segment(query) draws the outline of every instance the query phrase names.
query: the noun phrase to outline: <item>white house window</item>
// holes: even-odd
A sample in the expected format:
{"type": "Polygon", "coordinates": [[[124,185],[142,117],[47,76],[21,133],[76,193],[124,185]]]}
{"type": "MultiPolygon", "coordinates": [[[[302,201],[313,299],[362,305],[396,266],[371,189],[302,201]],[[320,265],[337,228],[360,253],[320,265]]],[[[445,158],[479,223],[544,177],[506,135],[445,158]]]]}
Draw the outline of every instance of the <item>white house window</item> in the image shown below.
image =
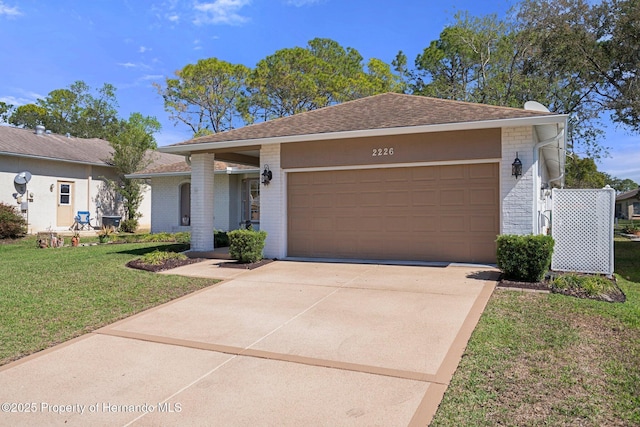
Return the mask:
{"type": "Polygon", "coordinates": [[[640,202],[633,202],[633,209],[634,215],[640,215],[640,202]]]}
{"type": "Polygon", "coordinates": [[[185,183],[179,186],[180,204],[180,224],[184,226],[190,225],[190,217],[191,219],[190,208],[191,204],[190,199],[190,183],[185,183]]]}
{"type": "Polygon", "coordinates": [[[70,205],[71,195],[71,188],[70,184],[60,184],[59,199],[59,205],[70,205]]]}
{"type": "Polygon", "coordinates": [[[255,178],[242,180],[242,220],[245,224],[249,221],[256,224],[259,223],[260,217],[260,193],[259,195],[260,184],[259,179],[255,178]]]}

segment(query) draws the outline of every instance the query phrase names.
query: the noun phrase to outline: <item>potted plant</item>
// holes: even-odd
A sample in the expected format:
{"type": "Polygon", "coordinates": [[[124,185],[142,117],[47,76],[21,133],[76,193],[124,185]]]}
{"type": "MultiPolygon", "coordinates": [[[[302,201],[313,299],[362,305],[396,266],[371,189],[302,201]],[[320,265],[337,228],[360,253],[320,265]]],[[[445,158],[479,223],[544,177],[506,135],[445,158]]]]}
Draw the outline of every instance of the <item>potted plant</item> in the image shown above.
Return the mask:
{"type": "Polygon", "coordinates": [[[105,243],[109,241],[110,239],[111,234],[115,231],[113,226],[102,226],[101,230],[99,231],[98,232],[99,242],[101,243],[105,243]]]}
{"type": "Polygon", "coordinates": [[[631,222],[627,224],[622,228],[622,233],[627,234],[640,235],[640,226],[632,221],[631,222]]]}
{"type": "Polygon", "coordinates": [[[76,231],[75,233],[74,231],[72,238],[71,237],[71,242],[73,247],[77,247],[79,245],[80,237],[79,233],[76,231]]]}

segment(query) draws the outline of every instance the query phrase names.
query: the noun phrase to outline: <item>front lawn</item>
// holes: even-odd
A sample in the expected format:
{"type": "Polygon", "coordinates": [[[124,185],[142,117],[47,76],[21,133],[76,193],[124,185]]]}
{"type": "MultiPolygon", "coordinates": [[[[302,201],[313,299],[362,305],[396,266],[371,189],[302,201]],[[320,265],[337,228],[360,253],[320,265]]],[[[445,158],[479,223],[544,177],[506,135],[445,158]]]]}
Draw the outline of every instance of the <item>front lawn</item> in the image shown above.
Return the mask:
{"type": "Polygon", "coordinates": [[[640,243],[616,238],[615,247],[615,265],[618,283],[627,296],[626,303],[608,303],[559,295],[496,290],[474,332],[458,369],[433,421],[432,426],[525,426],[530,425],[623,426],[640,425],[640,243]]]}
{"type": "MultiPolygon", "coordinates": [[[[125,267],[127,262],[148,252],[171,249],[173,244],[161,243],[112,244],[95,246],[36,249],[35,238],[31,237],[17,242],[0,244],[0,344],[0,365],[91,331],[120,319],[216,283],[214,280],[155,274],[125,267]]],[[[174,250],[183,250],[185,246],[173,246],[174,250]]]]}

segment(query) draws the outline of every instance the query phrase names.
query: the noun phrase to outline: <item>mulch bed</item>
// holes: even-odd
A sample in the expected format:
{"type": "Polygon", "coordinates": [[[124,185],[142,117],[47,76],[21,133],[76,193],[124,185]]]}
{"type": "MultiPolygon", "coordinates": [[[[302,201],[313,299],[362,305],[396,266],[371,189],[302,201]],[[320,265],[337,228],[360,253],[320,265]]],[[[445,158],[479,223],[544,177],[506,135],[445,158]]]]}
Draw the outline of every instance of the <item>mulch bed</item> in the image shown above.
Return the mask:
{"type": "Polygon", "coordinates": [[[185,260],[169,259],[160,264],[155,265],[142,262],[140,259],[135,259],[127,263],[126,266],[131,268],[143,270],[153,272],[158,272],[168,270],[179,267],[207,260],[204,258],[189,258],[185,260]]]}
{"type": "MultiPolygon", "coordinates": [[[[514,288],[519,289],[540,291],[544,291],[561,294],[578,298],[589,299],[608,302],[615,302],[624,303],[626,300],[626,296],[616,283],[615,279],[610,279],[614,285],[614,289],[606,294],[590,295],[580,289],[559,289],[551,287],[551,277],[547,276],[543,281],[537,282],[523,282],[507,280],[503,278],[500,279],[497,286],[499,288],[513,289],[514,288]]],[[[553,275],[557,276],[562,273],[552,272],[553,275]]]]}
{"type": "MultiPolygon", "coordinates": [[[[166,260],[162,263],[157,265],[144,263],[139,258],[128,262],[126,266],[131,268],[154,272],[164,271],[190,264],[208,260],[207,258],[191,258],[184,260],[170,259],[166,260]]],[[[218,264],[219,267],[243,269],[247,269],[252,270],[272,262],[272,259],[263,259],[263,260],[253,263],[226,262],[218,264]]]]}

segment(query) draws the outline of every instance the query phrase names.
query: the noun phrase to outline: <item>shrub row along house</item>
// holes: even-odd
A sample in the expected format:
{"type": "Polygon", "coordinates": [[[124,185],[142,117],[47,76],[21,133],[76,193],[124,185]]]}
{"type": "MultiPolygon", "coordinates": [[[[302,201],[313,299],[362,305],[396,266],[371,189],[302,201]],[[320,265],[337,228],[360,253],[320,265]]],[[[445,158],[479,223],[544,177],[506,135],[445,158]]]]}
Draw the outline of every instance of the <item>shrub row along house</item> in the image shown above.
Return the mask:
{"type": "MultiPolygon", "coordinates": [[[[181,212],[188,212],[193,252],[213,251],[213,229],[220,226],[220,217],[248,220],[268,233],[264,255],[271,258],[321,258],[477,262],[495,262],[497,234],[539,234],[548,231],[549,188],[562,185],[564,171],[566,115],[551,114],[538,103],[528,103],[524,110],[399,94],[387,93],[194,139],[161,148],[163,152],[186,156],[191,170],[151,170],[139,176],[152,179],[154,196],[153,216],[170,213],[177,226],[181,212]],[[230,162],[249,166],[249,171],[216,166],[217,162],[230,162]],[[232,178],[236,180],[235,187],[227,184],[232,178]]],[[[229,229],[236,224],[229,220],[229,229]]]]}

